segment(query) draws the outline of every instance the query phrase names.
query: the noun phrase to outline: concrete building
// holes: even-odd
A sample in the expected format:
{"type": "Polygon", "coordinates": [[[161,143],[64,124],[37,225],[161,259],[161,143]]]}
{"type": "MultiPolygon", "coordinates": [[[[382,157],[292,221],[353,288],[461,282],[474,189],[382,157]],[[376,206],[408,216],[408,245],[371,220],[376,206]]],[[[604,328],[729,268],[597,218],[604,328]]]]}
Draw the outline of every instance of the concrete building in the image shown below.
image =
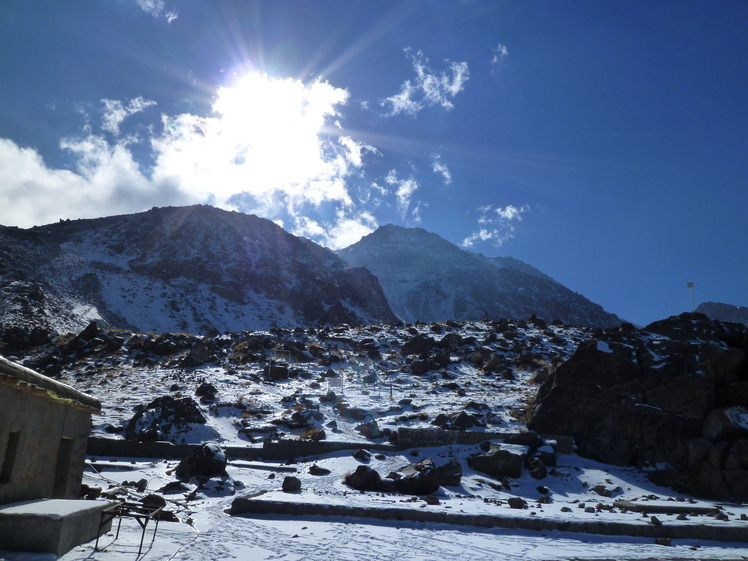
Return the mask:
{"type": "Polygon", "coordinates": [[[96,538],[100,531],[100,511],[107,506],[107,502],[79,501],[82,477],[85,465],[86,447],[91,424],[91,415],[101,411],[100,401],[68,386],[0,357],[0,549],[27,551],[48,551],[60,555],[74,546],[96,538]]]}

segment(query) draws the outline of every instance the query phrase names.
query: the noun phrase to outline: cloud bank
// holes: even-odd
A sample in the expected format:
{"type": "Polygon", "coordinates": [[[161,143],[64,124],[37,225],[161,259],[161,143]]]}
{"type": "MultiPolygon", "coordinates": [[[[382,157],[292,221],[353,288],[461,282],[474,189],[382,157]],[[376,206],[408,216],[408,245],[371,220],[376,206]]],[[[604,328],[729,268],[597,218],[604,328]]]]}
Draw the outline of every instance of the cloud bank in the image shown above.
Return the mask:
{"type": "Polygon", "coordinates": [[[345,133],[340,124],[350,93],[321,80],[307,83],[292,79],[275,79],[255,72],[238,79],[231,86],[218,87],[211,115],[159,115],[155,112],[156,102],[139,97],[129,100],[102,99],[100,115],[88,115],[79,135],[61,140],[60,148],[72,156],[72,169],[51,169],[34,149],[20,147],[10,140],[0,138],[0,224],[28,227],[68,218],[91,218],[117,213],[138,212],[154,206],[206,203],[217,207],[257,214],[275,221],[294,234],[304,235],[335,249],[350,244],[379,227],[372,209],[390,207],[415,221],[418,211],[411,208],[411,199],[419,184],[413,178],[399,179],[394,172],[377,182],[366,177],[366,160],[382,156],[376,148],[345,133]],[[131,116],[148,110],[135,126],[130,123],[131,116]],[[145,128],[140,121],[153,116],[154,122],[145,128]],[[147,165],[138,159],[147,152],[147,165]]]}

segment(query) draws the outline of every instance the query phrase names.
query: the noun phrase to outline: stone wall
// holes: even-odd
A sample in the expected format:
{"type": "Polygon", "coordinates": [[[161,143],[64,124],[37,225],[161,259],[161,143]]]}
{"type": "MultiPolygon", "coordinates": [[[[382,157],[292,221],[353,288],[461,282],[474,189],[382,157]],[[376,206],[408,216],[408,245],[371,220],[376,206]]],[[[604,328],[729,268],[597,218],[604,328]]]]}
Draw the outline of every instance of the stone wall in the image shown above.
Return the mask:
{"type": "Polygon", "coordinates": [[[26,391],[18,390],[8,385],[0,384],[0,460],[4,465],[1,469],[5,476],[10,470],[10,477],[0,481],[0,504],[38,498],[79,498],[82,476],[85,465],[86,442],[90,426],[90,413],[73,407],[63,401],[58,401],[26,391]],[[15,438],[17,443],[14,458],[7,457],[9,440],[15,438]],[[9,463],[13,459],[13,465],[9,470],[9,463]]]}

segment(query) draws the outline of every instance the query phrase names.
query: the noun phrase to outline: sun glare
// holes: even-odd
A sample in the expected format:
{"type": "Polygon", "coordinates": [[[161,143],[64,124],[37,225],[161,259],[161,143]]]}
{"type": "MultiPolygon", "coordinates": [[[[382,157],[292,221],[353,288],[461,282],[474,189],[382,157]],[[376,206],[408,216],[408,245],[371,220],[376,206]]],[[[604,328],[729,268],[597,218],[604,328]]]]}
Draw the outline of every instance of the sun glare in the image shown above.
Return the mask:
{"type": "Polygon", "coordinates": [[[349,93],[320,80],[307,84],[291,78],[277,79],[254,71],[236,79],[235,84],[219,87],[213,107],[214,116],[204,118],[184,115],[171,119],[166,118],[165,137],[157,147],[159,154],[157,169],[162,176],[178,176],[182,185],[191,181],[190,191],[218,196],[217,204],[226,205],[232,196],[241,193],[248,193],[261,205],[271,205],[274,197],[282,196],[290,205],[307,203],[318,205],[326,201],[337,201],[347,205],[350,200],[341,180],[347,173],[348,164],[355,166],[355,152],[341,140],[328,136],[329,121],[338,116],[337,107],[346,103],[349,93]],[[333,150],[325,150],[325,146],[334,146],[333,150]]]}
{"type": "Polygon", "coordinates": [[[267,189],[289,184],[302,184],[324,175],[327,167],[320,146],[320,137],[327,118],[336,115],[335,106],[346,102],[347,93],[322,82],[315,82],[309,85],[293,79],[274,79],[258,73],[251,73],[239,79],[234,87],[220,87],[213,109],[220,117],[215,140],[229,160],[243,169],[238,171],[248,172],[267,189]]]}

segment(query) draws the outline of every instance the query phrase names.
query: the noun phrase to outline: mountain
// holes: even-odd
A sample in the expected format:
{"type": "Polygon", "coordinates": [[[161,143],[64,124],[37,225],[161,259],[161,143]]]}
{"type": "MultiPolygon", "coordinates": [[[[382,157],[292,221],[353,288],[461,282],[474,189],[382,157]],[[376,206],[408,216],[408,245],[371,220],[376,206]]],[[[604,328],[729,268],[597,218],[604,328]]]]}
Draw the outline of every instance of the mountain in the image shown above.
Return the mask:
{"type": "Polygon", "coordinates": [[[711,319],[726,322],[733,322],[748,325],[748,307],[732,305],[728,304],[711,302],[705,302],[700,304],[695,311],[706,315],[711,319]]]}
{"type": "Polygon", "coordinates": [[[365,267],[377,276],[392,310],[405,322],[421,321],[434,322],[453,320],[474,320],[484,318],[526,318],[534,314],[547,320],[559,319],[567,324],[585,326],[613,326],[622,323],[618,317],[604,311],[602,307],[575,293],[533,267],[511,257],[490,258],[460,249],[437,235],[418,228],[406,228],[386,224],[354,244],[336,252],[353,267],[365,267]]]}
{"type": "Polygon", "coordinates": [[[199,333],[347,323],[389,323],[397,321],[389,306],[375,277],[365,269],[349,267],[331,251],[287,233],[273,222],[251,215],[229,212],[206,206],[154,208],[144,213],[87,220],[66,221],[28,229],[0,226],[0,327],[46,328],[61,332],[77,331],[95,319],[110,326],[138,331],[199,333]]]}

